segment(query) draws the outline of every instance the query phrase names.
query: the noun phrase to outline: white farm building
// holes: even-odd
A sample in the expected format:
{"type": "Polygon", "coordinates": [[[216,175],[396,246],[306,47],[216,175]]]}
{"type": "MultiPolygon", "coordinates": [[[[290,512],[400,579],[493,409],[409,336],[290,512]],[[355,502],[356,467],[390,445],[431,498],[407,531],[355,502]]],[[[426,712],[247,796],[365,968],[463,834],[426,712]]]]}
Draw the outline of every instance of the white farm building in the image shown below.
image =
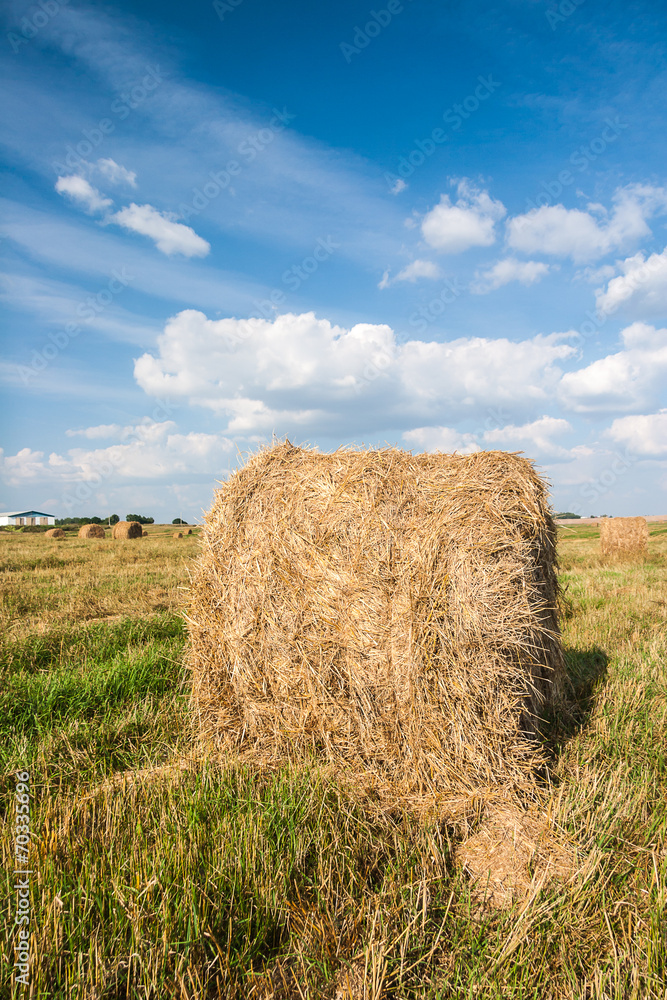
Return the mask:
{"type": "Polygon", "coordinates": [[[55,525],[55,516],[32,510],[20,512],[10,512],[0,513],[0,525],[26,526],[45,525],[55,525]]]}

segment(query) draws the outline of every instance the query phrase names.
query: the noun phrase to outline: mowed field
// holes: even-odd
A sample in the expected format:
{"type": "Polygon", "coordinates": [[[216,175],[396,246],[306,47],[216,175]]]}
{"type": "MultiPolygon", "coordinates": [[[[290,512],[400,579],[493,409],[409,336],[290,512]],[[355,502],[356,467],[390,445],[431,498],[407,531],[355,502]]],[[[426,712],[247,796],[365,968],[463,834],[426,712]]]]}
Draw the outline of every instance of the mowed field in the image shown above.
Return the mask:
{"type": "Polygon", "coordinates": [[[649,557],[641,562],[605,564],[598,555],[598,528],[587,526],[559,529],[564,642],[575,701],[569,716],[548,720],[544,730],[553,760],[543,799],[557,834],[571,846],[573,862],[569,876],[541,885],[507,908],[486,905],[457,861],[457,830],[442,823],[421,823],[399,808],[388,810],[328,781],[316,768],[261,769],[208,758],[198,750],[190,713],[182,608],[187,599],[188,569],[197,555],[197,533],[175,540],[171,527],[132,542],[49,540],[42,535],[0,532],[1,642],[0,728],[2,837],[2,998],[274,998],[595,998],[617,1000],[667,998],[667,524],[650,524],[649,557]],[[15,772],[31,773],[33,851],[30,987],[13,987],[15,772]]]}

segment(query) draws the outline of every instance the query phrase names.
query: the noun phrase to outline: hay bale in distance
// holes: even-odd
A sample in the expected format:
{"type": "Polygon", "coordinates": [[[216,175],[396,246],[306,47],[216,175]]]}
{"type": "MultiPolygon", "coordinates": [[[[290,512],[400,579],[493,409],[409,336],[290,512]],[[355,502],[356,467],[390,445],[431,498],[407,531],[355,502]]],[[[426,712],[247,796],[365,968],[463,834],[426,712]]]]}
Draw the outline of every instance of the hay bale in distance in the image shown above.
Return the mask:
{"type": "Polygon", "coordinates": [[[604,518],[600,520],[600,546],[602,555],[610,557],[639,557],[645,555],[648,549],[648,526],[644,517],[624,517],[622,518],[604,518]]]}
{"type": "Polygon", "coordinates": [[[90,523],[81,526],[78,532],[78,537],[86,539],[105,539],[105,531],[102,525],[90,523]]]}
{"type": "Polygon", "coordinates": [[[142,537],[148,537],[148,531],[144,530],[142,530],[142,537]]]}
{"type": "Polygon", "coordinates": [[[61,539],[66,537],[65,532],[60,528],[50,528],[45,533],[45,537],[50,538],[61,539]]]}
{"type": "Polygon", "coordinates": [[[193,533],[192,528],[189,528],[187,532],[187,535],[192,535],[193,533]]]}
{"type": "Polygon", "coordinates": [[[545,486],[529,461],[514,454],[488,451],[467,456],[407,453],[393,449],[325,454],[300,449],[287,442],[257,453],[219,489],[203,526],[201,554],[194,572],[188,618],[194,701],[204,734],[219,746],[278,761],[314,751],[340,772],[402,795],[442,792],[471,794],[485,788],[532,787],[534,768],[543,758],[534,739],[539,715],[562,698],[564,671],[557,616],[556,528],[549,511],[545,486]]]}
{"type": "Polygon", "coordinates": [[[113,526],[112,533],[112,538],[116,540],[121,540],[132,539],[142,537],[143,531],[141,524],[135,521],[119,521],[113,526]]]}
{"type": "Polygon", "coordinates": [[[173,537],[176,538],[181,538],[183,537],[183,533],[181,532],[173,532],[173,537]]]}

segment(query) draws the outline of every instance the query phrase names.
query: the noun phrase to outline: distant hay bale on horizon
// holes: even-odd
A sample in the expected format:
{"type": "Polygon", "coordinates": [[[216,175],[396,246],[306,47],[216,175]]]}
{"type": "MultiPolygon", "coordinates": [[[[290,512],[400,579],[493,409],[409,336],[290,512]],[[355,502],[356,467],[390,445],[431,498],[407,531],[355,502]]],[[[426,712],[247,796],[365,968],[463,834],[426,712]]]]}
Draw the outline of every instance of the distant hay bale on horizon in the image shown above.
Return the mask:
{"type": "Polygon", "coordinates": [[[149,534],[147,530],[142,530],[142,537],[148,537],[148,533],[149,534]]]}
{"type": "Polygon", "coordinates": [[[183,537],[183,533],[181,532],[173,532],[173,537],[176,538],[181,538],[183,537]]]}
{"type": "Polygon", "coordinates": [[[132,539],[142,537],[143,531],[141,524],[136,521],[119,521],[112,527],[112,538],[116,540],[121,540],[132,539]]]}
{"type": "Polygon", "coordinates": [[[187,617],[195,704],[203,736],[222,748],[277,762],[316,754],[341,774],[408,796],[445,792],[465,795],[501,785],[515,789],[533,787],[535,768],[545,760],[534,738],[545,710],[562,702],[564,670],[557,615],[556,528],[549,511],[546,488],[529,461],[512,453],[482,452],[467,456],[407,453],[400,450],[315,452],[285,442],[256,454],[219,489],[203,524],[201,555],[195,568],[187,617]]]}
{"type": "Polygon", "coordinates": [[[102,525],[90,523],[81,526],[78,532],[78,537],[86,539],[105,539],[105,531],[102,525]]]}
{"type": "Polygon", "coordinates": [[[61,539],[67,537],[63,529],[56,527],[49,529],[45,532],[45,538],[50,538],[61,539]]]}
{"type": "Polygon", "coordinates": [[[621,518],[604,518],[600,520],[600,548],[602,556],[613,557],[639,557],[648,553],[648,526],[645,517],[623,517],[621,518]]]}

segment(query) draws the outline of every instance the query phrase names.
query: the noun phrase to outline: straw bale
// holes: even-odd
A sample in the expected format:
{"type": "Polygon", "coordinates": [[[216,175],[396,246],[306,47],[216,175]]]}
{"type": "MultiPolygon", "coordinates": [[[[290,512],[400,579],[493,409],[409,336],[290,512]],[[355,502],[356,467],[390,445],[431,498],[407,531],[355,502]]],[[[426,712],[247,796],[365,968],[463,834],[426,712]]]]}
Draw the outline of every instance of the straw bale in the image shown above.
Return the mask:
{"type": "Polygon", "coordinates": [[[120,540],[131,539],[142,537],[143,531],[141,524],[135,521],[119,521],[112,527],[112,538],[120,540]]]}
{"type": "Polygon", "coordinates": [[[181,538],[183,537],[183,533],[181,532],[173,532],[173,537],[176,538],[181,538]]]}
{"type": "Polygon", "coordinates": [[[540,714],[562,700],[564,671],[557,616],[556,529],[547,504],[546,488],[529,461],[513,453],[483,452],[468,456],[408,453],[393,449],[322,454],[285,443],[258,452],[218,490],[203,527],[201,553],[193,575],[188,620],[194,701],[204,737],[222,749],[274,762],[315,754],[342,777],[402,796],[474,794],[484,789],[534,789],[534,770],[544,759],[536,737],[540,714]]]}
{"type": "Polygon", "coordinates": [[[642,517],[625,517],[621,518],[606,518],[600,519],[600,540],[601,554],[608,557],[639,556],[646,554],[648,546],[648,529],[646,519],[642,517]]]}
{"type": "Polygon", "coordinates": [[[78,532],[78,537],[88,539],[90,538],[95,539],[105,539],[105,531],[102,525],[94,524],[90,524],[86,524],[81,526],[78,532]]]}
{"type": "Polygon", "coordinates": [[[60,528],[50,528],[45,533],[45,537],[50,538],[61,539],[66,537],[65,532],[60,528]]]}
{"type": "Polygon", "coordinates": [[[192,535],[193,533],[191,528],[189,528],[186,534],[188,535],[192,535]]]}
{"type": "Polygon", "coordinates": [[[142,532],[142,537],[148,537],[148,531],[144,530],[142,532]]]}

